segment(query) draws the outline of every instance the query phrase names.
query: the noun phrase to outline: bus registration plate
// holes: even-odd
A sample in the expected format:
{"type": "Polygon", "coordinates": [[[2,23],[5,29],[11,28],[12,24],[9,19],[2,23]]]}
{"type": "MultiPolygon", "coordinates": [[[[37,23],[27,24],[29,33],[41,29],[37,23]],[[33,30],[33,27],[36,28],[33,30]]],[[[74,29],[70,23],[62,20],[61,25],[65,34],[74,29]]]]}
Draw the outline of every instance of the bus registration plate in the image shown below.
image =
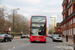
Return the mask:
{"type": "Polygon", "coordinates": [[[39,42],[39,40],[35,40],[38,42],[39,42]]]}

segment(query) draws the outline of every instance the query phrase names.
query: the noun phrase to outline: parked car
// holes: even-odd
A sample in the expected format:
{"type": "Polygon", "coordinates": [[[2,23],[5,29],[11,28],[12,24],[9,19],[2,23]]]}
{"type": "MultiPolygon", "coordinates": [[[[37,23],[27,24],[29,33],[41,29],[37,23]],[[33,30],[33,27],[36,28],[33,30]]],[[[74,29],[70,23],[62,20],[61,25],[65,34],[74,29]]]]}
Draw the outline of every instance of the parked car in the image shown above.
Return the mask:
{"type": "Polygon", "coordinates": [[[62,41],[62,37],[61,36],[57,34],[53,34],[52,38],[54,42],[55,41],[62,41]]]}
{"type": "Polygon", "coordinates": [[[22,33],[21,38],[26,38],[26,36],[27,35],[23,34],[22,33]]]}
{"type": "Polygon", "coordinates": [[[49,35],[51,34],[47,34],[47,37],[51,36],[49,35]]]}
{"type": "Polygon", "coordinates": [[[52,38],[52,35],[49,35],[49,38],[52,38]]]}
{"type": "Polygon", "coordinates": [[[5,42],[10,41],[11,43],[12,39],[12,36],[7,34],[0,34],[0,42],[5,42]]]}
{"type": "Polygon", "coordinates": [[[11,39],[12,39],[14,38],[10,35],[7,36],[11,39]]]}
{"type": "Polygon", "coordinates": [[[28,33],[27,38],[30,38],[30,35],[28,33]]]}

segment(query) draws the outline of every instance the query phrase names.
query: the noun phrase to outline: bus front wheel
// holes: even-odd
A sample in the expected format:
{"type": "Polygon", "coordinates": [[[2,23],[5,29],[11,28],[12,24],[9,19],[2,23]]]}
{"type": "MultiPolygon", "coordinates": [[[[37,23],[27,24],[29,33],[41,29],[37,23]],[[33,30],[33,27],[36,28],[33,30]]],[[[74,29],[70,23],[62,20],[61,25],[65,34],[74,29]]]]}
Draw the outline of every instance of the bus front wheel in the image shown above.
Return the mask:
{"type": "Polygon", "coordinates": [[[44,43],[46,43],[45,41],[44,43]]]}
{"type": "Polygon", "coordinates": [[[33,43],[33,41],[30,42],[33,43]]]}

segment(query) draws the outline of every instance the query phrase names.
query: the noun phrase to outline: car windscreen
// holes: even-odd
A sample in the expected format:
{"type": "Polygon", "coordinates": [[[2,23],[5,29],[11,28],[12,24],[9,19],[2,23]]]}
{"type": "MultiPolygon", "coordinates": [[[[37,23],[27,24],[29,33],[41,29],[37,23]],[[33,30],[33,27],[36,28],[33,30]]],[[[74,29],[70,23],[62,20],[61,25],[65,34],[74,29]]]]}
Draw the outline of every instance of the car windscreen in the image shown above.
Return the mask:
{"type": "Polygon", "coordinates": [[[10,35],[8,35],[8,37],[13,37],[10,35]]]}
{"type": "Polygon", "coordinates": [[[43,23],[47,22],[44,20],[46,20],[44,16],[32,16],[32,22],[45,22],[43,23]]]}
{"type": "Polygon", "coordinates": [[[0,34],[0,37],[4,37],[4,35],[2,34],[0,34]]]}
{"type": "Polygon", "coordinates": [[[46,28],[31,28],[31,35],[35,36],[39,36],[37,35],[42,36],[46,35],[46,28]]]}
{"type": "Polygon", "coordinates": [[[59,35],[54,35],[54,37],[62,37],[59,35]]]}

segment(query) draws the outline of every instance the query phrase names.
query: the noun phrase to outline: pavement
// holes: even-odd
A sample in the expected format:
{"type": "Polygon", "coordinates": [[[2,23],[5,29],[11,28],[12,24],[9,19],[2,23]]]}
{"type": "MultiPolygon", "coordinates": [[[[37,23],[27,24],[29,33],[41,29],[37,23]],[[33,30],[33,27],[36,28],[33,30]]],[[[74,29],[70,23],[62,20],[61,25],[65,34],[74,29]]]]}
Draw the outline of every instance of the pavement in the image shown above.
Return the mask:
{"type": "MultiPolygon", "coordinates": [[[[43,43],[39,42],[41,43],[37,42],[31,43],[28,38],[20,38],[20,36],[18,37],[15,36],[13,40],[11,41],[13,42],[1,42],[0,45],[0,50],[72,50],[73,48],[71,45],[70,48],[65,46],[64,43],[66,44],[66,39],[64,37],[63,39],[63,43],[58,41],[54,41],[53,43],[52,39],[47,37],[47,43],[43,43]]],[[[68,40],[71,41],[71,39],[68,40]]],[[[70,42],[67,43],[68,45],[69,43],[70,42]]]]}
{"type": "Polygon", "coordinates": [[[20,39],[22,37],[14,37],[14,39],[20,39]]]}
{"type": "Polygon", "coordinates": [[[75,46],[72,40],[74,39],[68,39],[68,42],[66,42],[66,38],[63,38],[63,43],[69,46],[75,46]]]}

